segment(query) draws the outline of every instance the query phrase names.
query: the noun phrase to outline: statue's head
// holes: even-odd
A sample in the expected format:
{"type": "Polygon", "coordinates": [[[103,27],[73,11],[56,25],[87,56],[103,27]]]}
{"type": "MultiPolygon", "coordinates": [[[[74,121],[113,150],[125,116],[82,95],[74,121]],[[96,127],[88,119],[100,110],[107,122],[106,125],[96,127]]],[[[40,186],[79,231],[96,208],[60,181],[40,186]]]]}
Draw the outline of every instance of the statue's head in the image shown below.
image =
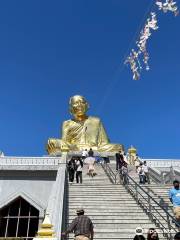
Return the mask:
{"type": "Polygon", "coordinates": [[[79,117],[84,116],[88,109],[89,109],[89,105],[88,103],[84,97],[79,95],[74,95],[76,96],[71,97],[69,101],[69,105],[70,113],[74,115],[75,117],[79,117]]]}

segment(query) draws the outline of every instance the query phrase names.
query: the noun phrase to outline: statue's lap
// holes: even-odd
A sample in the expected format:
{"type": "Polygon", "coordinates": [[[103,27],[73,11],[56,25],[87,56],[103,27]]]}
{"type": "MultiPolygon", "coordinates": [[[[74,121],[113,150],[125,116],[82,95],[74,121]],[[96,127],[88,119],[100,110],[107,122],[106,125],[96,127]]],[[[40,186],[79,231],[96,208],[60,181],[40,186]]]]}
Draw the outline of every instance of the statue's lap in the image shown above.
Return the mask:
{"type": "Polygon", "coordinates": [[[114,152],[123,151],[124,149],[122,145],[120,144],[116,144],[110,143],[98,146],[94,146],[82,144],[77,144],[79,143],[73,144],[69,144],[64,141],[61,139],[50,138],[48,141],[47,148],[47,149],[49,153],[50,154],[58,152],[78,151],[82,151],[82,150],[91,148],[96,151],[103,152],[114,152]]]}

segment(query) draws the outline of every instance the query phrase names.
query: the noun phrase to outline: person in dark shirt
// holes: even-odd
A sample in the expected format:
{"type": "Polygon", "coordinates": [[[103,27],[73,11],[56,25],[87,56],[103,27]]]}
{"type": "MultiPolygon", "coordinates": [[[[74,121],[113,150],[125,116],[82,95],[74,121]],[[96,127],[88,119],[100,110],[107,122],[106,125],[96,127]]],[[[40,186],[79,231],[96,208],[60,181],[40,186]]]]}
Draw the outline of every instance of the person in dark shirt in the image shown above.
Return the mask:
{"type": "Polygon", "coordinates": [[[74,176],[76,168],[75,170],[76,165],[75,167],[75,160],[73,156],[69,162],[68,162],[67,166],[69,178],[69,182],[73,183],[72,182],[74,181],[74,176]]]}
{"type": "Polygon", "coordinates": [[[88,152],[89,157],[94,157],[94,153],[91,147],[90,150],[88,152]]]}
{"type": "Polygon", "coordinates": [[[145,237],[142,235],[135,235],[133,239],[134,240],[145,240],[145,237]]]}
{"type": "Polygon", "coordinates": [[[73,232],[74,232],[75,238],[75,240],[93,240],[94,235],[93,224],[90,218],[84,215],[84,211],[83,209],[79,209],[78,211],[77,209],[77,216],[72,222],[69,227],[66,231],[62,233],[62,237],[67,235],[68,233],[73,232]]]}
{"type": "Polygon", "coordinates": [[[119,153],[116,153],[115,157],[116,155],[116,168],[117,172],[119,169],[120,171],[123,164],[124,159],[123,155],[121,151],[117,152],[119,153]]]}

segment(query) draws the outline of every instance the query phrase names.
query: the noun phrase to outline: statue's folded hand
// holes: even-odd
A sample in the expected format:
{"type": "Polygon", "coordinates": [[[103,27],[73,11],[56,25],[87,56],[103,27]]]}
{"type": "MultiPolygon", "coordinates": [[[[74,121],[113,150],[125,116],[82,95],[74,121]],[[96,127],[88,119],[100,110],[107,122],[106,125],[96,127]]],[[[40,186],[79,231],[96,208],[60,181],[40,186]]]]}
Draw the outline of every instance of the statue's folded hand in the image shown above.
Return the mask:
{"type": "Polygon", "coordinates": [[[69,149],[67,144],[61,139],[50,138],[49,140],[48,138],[47,149],[48,153],[51,154],[58,152],[68,151],[69,149]]]}

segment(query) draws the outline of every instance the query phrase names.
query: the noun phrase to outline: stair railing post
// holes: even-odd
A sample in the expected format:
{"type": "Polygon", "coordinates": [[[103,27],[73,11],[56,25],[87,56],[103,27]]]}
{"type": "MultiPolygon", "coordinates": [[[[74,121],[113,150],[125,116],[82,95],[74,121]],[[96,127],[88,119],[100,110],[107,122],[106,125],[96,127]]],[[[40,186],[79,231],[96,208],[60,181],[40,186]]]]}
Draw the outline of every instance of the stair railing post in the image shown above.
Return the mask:
{"type": "Polygon", "coordinates": [[[104,161],[105,170],[107,171],[107,164],[105,160],[104,161]]]}
{"type": "Polygon", "coordinates": [[[165,182],[164,173],[162,171],[160,176],[161,182],[161,184],[165,184],[165,182]]]}
{"type": "Polygon", "coordinates": [[[135,196],[138,203],[138,186],[136,182],[135,184],[135,196]]]}
{"type": "Polygon", "coordinates": [[[149,195],[148,196],[148,206],[149,216],[153,216],[152,215],[151,209],[152,211],[151,204],[151,199],[149,195]]]}
{"type": "Polygon", "coordinates": [[[175,178],[175,176],[173,166],[171,166],[170,169],[170,182],[173,182],[175,178]]]}
{"type": "Polygon", "coordinates": [[[168,239],[173,240],[173,238],[171,230],[171,224],[170,219],[168,214],[166,214],[167,218],[168,232],[168,233],[170,236],[170,238],[168,239]]]}

